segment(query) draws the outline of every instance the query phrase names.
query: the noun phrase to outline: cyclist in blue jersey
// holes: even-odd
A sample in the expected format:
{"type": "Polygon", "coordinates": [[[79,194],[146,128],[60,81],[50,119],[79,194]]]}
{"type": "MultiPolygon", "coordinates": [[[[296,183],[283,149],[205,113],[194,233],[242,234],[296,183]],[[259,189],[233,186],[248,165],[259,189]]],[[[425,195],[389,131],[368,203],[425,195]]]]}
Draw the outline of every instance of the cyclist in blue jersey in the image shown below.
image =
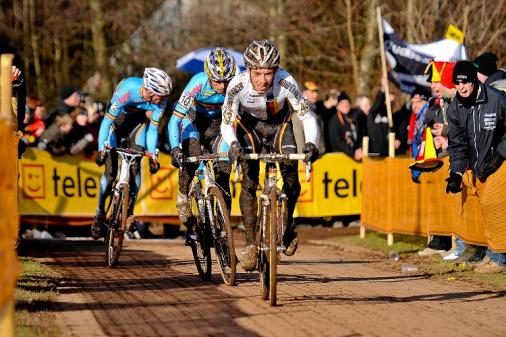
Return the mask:
{"type": "MultiPolygon", "coordinates": [[[[221,114],[221,107],[224,101],[225,94],[228,83],[236,73],[236,65],[234,59],[227,50],[218,47],[211,50],[205,60],[204,71],[193,76],[183,92],[174,110],[168,126],[169,141],[171,148],[172,162],[174,166],[180,168],[179,175],[179,193],[177,199],[177,204],[180,220],[187,228],[185,237],[187,242],[195,238],[193,234],[193,227],[195,220],[191,215],[188,195],[190,183],[193,177],[198,164],[183,164],[184,156],[198,156],[201,152],[201,147],[212,153],[227,152],[229,148],[220,135],[221,114]]],[[[229,181],[232,164],[228,161],[218,161],[216,172],[216,182],[225,192],[225,200],[230,211],[231,201],[229,181]]]]}
{"type": "MultiPolygon", "coordinates": [[[[153,153],[156,149],[158,138],[158,128],[160,120],[167,106],[167,97],[172,89],[172,81],[168,74],[162,70],[155,68],[145,68],[143,78],[133,77],[124,79],[117,85],[106,114],[101,124],[98,139],[98,152],[96,162],[99,166],[105,165],[105,171],[100,180],[99,202],[91,229],[91,234],[94,239],[98,239],[102,235],[103,225],[105,218],[105,200],[110,193],[117,174],[118,164],[118,156],[114,151],[107,153],[104,148],[104,144],[114,147],[118,146],[122,138],[127,138],[127,146],[139,151],[147,151],[153,153]]],[[[127,221],[127,229],[134,223],[133,212],[135,201],[140,184],[140,160],[132,166],[131,183],[131,199],[127,221]]],[[[150,157],[149,161],[150,171],[153,175],[160,168],[159,163],[150,157]]]]}

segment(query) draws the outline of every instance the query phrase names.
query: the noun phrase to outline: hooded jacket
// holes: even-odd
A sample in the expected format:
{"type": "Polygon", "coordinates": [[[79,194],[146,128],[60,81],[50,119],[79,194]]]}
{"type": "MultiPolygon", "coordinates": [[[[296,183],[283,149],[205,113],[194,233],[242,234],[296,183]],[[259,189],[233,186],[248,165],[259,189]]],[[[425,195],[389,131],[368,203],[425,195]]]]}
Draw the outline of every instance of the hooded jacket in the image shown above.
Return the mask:
{"type": "Polygon", "coordinates": [[[506,156],[506,96],[501,92],[489,86],[479,83],[475,89],[479,91],[473,102],[465,105],[456,97],[450,104],[448,111],[449,131],[449,137],[448,150],[450,158],[450,172],[463,174],[466,169],[471,169],[478,179],[485,179],[499,167],[506,156]]]}

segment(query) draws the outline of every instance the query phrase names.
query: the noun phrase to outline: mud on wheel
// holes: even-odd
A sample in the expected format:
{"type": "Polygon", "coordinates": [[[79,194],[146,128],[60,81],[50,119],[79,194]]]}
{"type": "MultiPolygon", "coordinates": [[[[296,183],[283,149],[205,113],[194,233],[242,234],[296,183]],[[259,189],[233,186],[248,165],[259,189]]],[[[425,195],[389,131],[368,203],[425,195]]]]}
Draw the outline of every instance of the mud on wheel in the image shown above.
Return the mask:
{"type": "Polygon", "coordinates": [[[236,278],[236,263],[235,248],[232,229],[230,222],[228,211],[222,192],[216,187],[211,187],[209,191],[209,195],[211,198],[211,211],[214,216],[214,223],[216,236],[214,239],[214,243],[215,253],[217,258],[220,272],[226,285],[234,285],[236,278]]]}
{"type": "Polygon", "coordinates": [[[126,226],[126,220],[128,215],[129,199],[128,186],[124,185],[116,195],[113,194],[111,198],[111,205],[110,209],[112,210],[107,222],[108,229],[105,237],[106,249],[106,264],[111,268],[116,266],[118,262],[122,247],[124,234],[126,226]]]}
{"type": "Polygon", "coordinates": [[[211,242],[211,235],[209,227],[204,223],[200,216],[198,205],[195,196],[191,193],[190,198],[192,215],[197,219],[195,226],[195,232],[197,239],[190,244],[196,267],[199,274],[204,281],[207,281],[211,279],[211,275],[212,263],[210,250],[211,242]]]}

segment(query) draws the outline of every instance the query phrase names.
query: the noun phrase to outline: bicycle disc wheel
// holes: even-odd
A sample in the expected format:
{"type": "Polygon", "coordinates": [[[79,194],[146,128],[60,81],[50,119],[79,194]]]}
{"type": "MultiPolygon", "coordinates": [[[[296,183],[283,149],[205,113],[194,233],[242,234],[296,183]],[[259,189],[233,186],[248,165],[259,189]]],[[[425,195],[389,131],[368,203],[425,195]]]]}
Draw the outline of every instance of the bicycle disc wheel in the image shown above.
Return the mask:
{"type": "Polygon", "coordinates": [[[279,221],[277,211],[278,210],[277,203],[277,199],[278,195],[276,189],[272,188],[269,193],[270,209],[269,224],[268,228],[269,240],[269,248],[268,252],[269,260],[269,298],[271,306],[275,306],[277,301],[277,268],[278,254],[277,250],[278,242],[277,230],[279,221]]]}
{"type": "Polygon", "coordinates": [[[121,252],[123,241],[123,235],[124,231],[122,230],[125,226],[128,212],[128,206],[129,198],[127,186],[123,186],[119,194],[112,197],[112,203],[111,207],[112,211],[108,223],[108,229],[105,240],[106,242],[106,263],[111,268],[116,266],[121,252]]]}
{"type": "Polygon", "coordinates": [[[214,219],[215,233],[216,231],[217,236],[214,240],[214,244],[215,252],[218,262],[219,269],[225,284],[230,285],[228,286],[234,285],[236,278],[236,267],[235,248],[232,229],[230,222],[228,210],[221,190],[216,187],[210,187],[209,194],[212,198],[212,209],[211,209],[214,219]]]}
{"type": "Polygon", "coordinates": [[[198,222],[195,225],[195,233],[198,239],[191,242],[190,246],[191,246],[192,253],[197,270],[201,278],[205,281],[209,281],[211,278],[212,263],[210,250],[211,242],[211,234],[209,229],[200,218],[198,204],[194,194],[191,194],[190,197],[192,214],[198,222]]]}

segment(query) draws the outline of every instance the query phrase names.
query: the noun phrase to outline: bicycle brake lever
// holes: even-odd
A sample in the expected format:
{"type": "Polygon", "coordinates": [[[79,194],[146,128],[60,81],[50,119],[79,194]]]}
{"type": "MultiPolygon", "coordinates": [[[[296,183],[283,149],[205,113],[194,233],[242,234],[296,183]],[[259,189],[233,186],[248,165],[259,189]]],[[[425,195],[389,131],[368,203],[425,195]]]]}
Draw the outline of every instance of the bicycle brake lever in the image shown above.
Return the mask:
{"type": "Polygon", "coordinates": [[[312,166],[311,162],[308,162],[306,165],[306,177],[305,181],[308,182],[310,182],[311,178],[312,166]]]}

